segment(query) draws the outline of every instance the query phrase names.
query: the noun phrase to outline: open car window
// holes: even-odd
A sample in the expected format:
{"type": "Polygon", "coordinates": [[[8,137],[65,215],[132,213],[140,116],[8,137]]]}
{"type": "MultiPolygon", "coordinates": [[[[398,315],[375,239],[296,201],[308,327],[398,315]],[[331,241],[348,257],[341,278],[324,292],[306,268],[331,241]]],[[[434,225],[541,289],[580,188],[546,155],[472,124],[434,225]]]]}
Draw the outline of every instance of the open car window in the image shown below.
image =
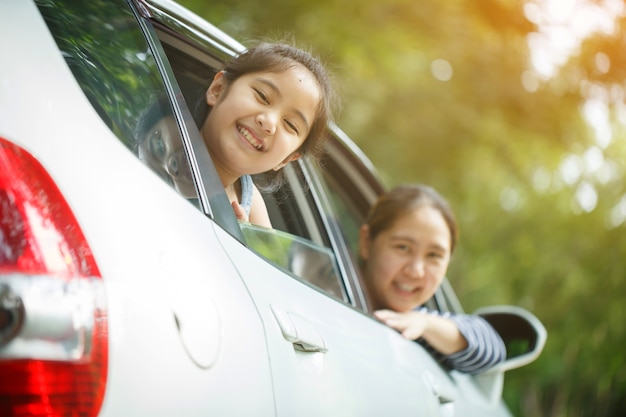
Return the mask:
{"type": "MultiPolygon", "coordinates": [[[[284,168],[285,184],[279,190],[263,194],[274,229],[267,229],[244,223],[239,224],[242,233],[239,235],[229,230],[230,224],[223,224],[217,219],[218,223],[236,237],[240,239],[251,249],[277,267],[299,280],[307,283],[342,301],[350,303],[351,299],[345,288],[341,271],[335,249],[328,234],[324,219],[309,185],[310,178],[304,165],[298,162],[289,164],[284,168]]],[[[183,38],[179,35],[175,36],[157,21],[154,26],[164,53],[174,76],[176,85],[180,90],[192,117],[193,126],[187,128],[199,130],[209,110],[205,102],[205,91],[213,77],[229,54],[224,54],[224,45],[203,42],[201,38],[183,38]]],[[[234,219],[233,209],[229,206],[224,209],[223,216],[234,219]]],[[[230,55],[236,53],[238,49],[237,45],[231,45],[230,55]]],[[[262,180],[262,175],[253,179],[258,183],[262,180]]]]}
{"type": "Polygon", "coordinates": [[[334,253],[330,249],[298,236],[278,230],[261,227],[248,223],[241,223],[241,227],[248,246],[270,261],[276,266],[291,274],[295,277],[304,281],[340,299],[344,299],[344,294],[334,253]]]}

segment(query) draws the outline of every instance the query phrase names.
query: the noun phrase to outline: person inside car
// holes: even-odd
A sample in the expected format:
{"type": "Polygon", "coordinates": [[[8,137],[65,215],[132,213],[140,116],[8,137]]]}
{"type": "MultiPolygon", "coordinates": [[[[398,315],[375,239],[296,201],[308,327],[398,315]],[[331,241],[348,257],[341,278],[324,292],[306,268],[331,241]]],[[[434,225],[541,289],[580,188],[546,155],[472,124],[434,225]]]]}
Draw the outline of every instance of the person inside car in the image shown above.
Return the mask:
{"type": "Polygon", "coordinates": [[[334,93],[328,73],[319,60],[306,51],[284,43],[260,43],[232,59],[214,77],[205,94],[208,113],[201,127],[201,131],[227,195],[239,220],[271,228],[269,216],[263,199],[251,176],[264,173],[271,188],[276,189],[282,181],[281,170],[285,165],[305,155],[314,162],[319,158],[327,124],[332,118],[332,108],[334,104],[334,93]]]}
{"type": "Polygon", "coordinates": [[[158,175],[182,195],[188,199],[196,200],[197,196],[194,182],[177,125],[169,106],[168,96],[163,95],[152,100],[139,118],[134,136],[133,149],[137,156],[158,175]]]}
{"type": "Polygon", "coordinates": [[[500,336],[484,319],[476,315],[442,313],[425,307],[425,303],[433,296],[445,277],[450,258],[459,237],[455,218],[446,200],[430,187],[417,184],[399,185],[380,196],[371,208],[365,223],[360,229],[359,242],[359,253],[365,287],[367,288],[374,316],[409,339],[418,341],[445,367],[469,374],[481,373],[504,360],[506,356],[506,349],[500,336]]]}

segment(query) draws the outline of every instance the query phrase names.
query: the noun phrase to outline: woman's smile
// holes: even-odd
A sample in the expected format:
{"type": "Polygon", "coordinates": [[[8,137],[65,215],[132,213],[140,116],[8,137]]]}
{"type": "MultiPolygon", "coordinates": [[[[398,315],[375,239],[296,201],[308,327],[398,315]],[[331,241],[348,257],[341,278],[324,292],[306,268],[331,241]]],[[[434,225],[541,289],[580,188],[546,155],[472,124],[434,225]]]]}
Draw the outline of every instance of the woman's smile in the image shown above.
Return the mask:
{"type": "Polygon", "coordinates": [[[419,291],[419,287],[405,283],[401,283],[395,282],[394,281],[393,286],[400,295],[412,295],[418,291],[419,291]]]}

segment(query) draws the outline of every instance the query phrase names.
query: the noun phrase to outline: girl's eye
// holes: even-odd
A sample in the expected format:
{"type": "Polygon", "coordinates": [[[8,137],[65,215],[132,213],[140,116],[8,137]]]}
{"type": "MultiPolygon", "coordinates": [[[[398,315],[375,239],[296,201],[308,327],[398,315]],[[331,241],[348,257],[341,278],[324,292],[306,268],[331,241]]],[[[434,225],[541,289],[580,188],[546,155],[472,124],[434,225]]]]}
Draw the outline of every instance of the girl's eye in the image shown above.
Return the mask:
{"type": "Polygon", "coordinates": [[[285,121],[285,122],[289,129],[293,131],[297,136],[299,133],[299,131],[296,125],[290,121],[288,120],[285,121]]]}
{"type": "Polygon", "coordinates": [[[260,90],[255,88],[253,88],[256,94],[261,101],[266,104],[269,104],[269,100],[267,96],[260,90]]]}

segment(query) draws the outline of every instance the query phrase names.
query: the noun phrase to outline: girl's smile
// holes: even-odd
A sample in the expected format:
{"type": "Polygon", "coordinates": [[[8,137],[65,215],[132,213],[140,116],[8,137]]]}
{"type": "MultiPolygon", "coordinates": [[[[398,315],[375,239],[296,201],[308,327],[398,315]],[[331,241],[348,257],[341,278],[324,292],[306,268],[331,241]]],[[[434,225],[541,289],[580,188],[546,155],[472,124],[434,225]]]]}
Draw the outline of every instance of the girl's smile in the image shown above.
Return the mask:
{"type": "Polygon", "coordinates": [[[257,137],[249,130],[243,126],[239,126],[238,130],[247,142],[256,150],[261,152],[263,151],[265,147],[262,140],[257,137]]]}

